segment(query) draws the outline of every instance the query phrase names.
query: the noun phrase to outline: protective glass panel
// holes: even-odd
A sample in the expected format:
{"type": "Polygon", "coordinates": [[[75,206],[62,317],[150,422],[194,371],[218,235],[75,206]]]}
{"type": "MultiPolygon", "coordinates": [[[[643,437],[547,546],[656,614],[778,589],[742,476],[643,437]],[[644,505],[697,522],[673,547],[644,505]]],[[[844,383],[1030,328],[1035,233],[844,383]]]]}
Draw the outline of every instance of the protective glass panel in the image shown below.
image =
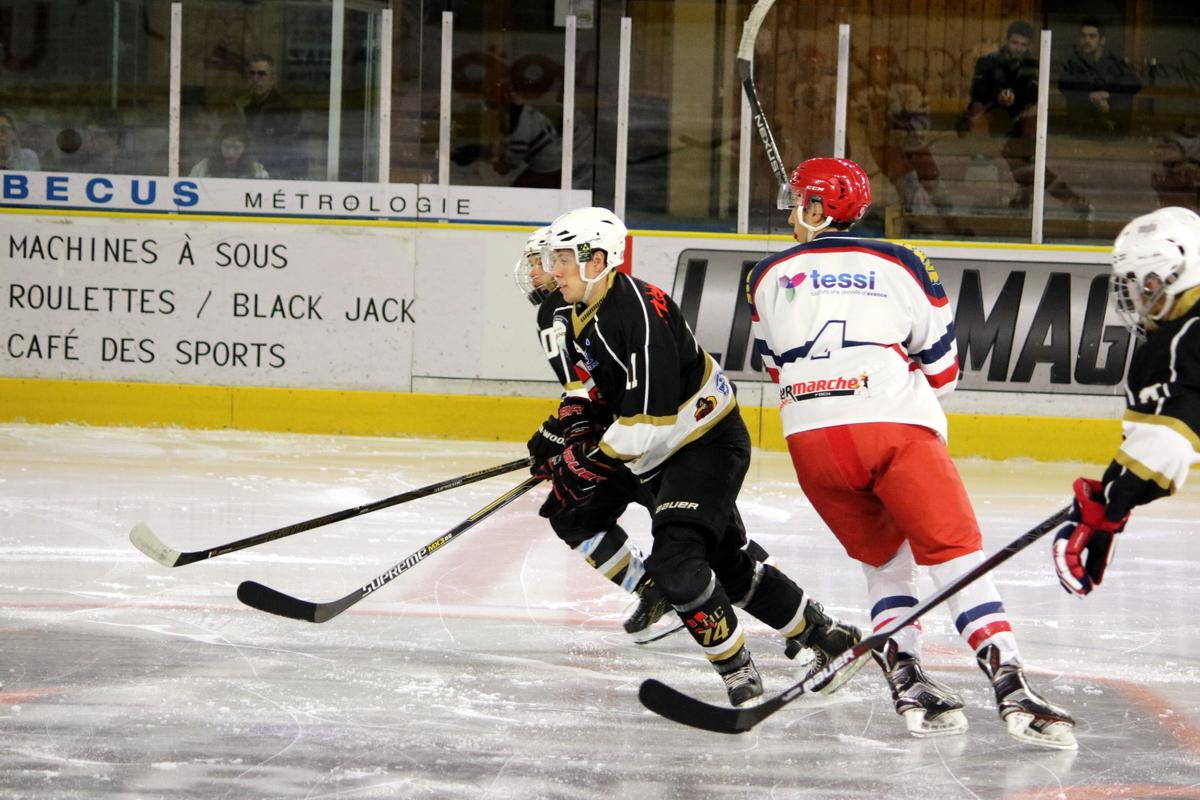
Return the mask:
{"type": "Polygon", "coordinates": [[[451,184],[554,188],[561,186],[562,145],[563,35],[561,20],[556,21],[553,4],[497,3],[478,0],[454,4],[454,32],[452,74],[451,184]]]}
{"type": "MultiPolygon", "coordinates": [[[[741,91],[732,65],[743,16],[735,3],[680,3],[653,0],[628,4],[632,27],[626,214],[630,228],[684,228],[732,231],[736,226],[738,173],[737,168],[741,91]]],[[[773,185],[764,206],[773,205],[775,195],[773,185]]]]}
{"type": "Polygon", "coordinates": [[[0,33],[5,40],[0,48],[0,101],[13,131],[0,131],[0,168],[111,174],[167,175],[168,141],[167,123],[170,5],[160,2],[111,2],[53,3],[6,2],[0,5],[0,33]]]}
{"type": "Polygon", "coordinates": [[[1169,204],[1198,209],[1200,194],[1200,82],[1197,78],[1195,41],[1200,34],[1200,24],[1193,4],[1170,2],[1136,4],[1119,0],[1102,3],[1070,1],[1055,4],[1046,21],[1053,33],[1054,61],[1047,167],[1046,239],[1109,243],[1132,216],[1169,204]]]}

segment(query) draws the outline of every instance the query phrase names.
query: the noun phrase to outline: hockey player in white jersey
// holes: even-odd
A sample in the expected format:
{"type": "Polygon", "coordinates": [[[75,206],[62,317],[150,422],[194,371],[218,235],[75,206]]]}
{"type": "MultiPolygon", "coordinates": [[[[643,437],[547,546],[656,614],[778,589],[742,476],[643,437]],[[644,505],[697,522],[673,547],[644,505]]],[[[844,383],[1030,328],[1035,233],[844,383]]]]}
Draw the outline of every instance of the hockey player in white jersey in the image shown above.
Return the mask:
{"type": "MultiPolygon", "coordinates": [[[[792,209],[790,219],[799,245],[763,259],[747,278],[755,345],[778,388],[783,428],[801,488],[851,557],[863,564],[874,630],[884,629],[917,602],[917,566],[924,566],[939,589],[982,562],[982,536],[965,490],[946,448],[946,420],[938,398],[954,388],[959,370],[951,306],[933,267],[921,253],[901,245],[858,237],[848,232],[871,204],[870,183],[860,166],[846,159],[818,158],[802,162],[781,189],[781,207],[792,209]]],[[[1075,748],[1070,714],[1039,697],[1026,683],[1014,634],[993,581],[987,574],[948,600],[954,622],[992,684],[1001,717],[1014,738],[1050,747],[1075,748]]],[[[914,737],[960,734],[968,728],[961,698],[928,676],[921,665],[920,627],[912,624],[896,632],[874,656],[889,683],[896,708],[914,737]]]]}
{"type": "Polygon", "coordinates": [[[1124,529],[1133,508],[1174,493],[1183,485],[1200,449],[1200,216],[1185,208],[1169,207],[1133,219],[1113,242],[1111,286],[1117,309],[1129,328],[1144,341],[1134,350],[1126,383],[1126,409],[1123,419],[1123,442],[1099,481],[1081,477],[1075,481],[1072,520],[1057,531],[1052,547],[1054,566],[1066,592],[1082,598],[1099,586],[1115,549],[1116,535],[1124,529]]]}

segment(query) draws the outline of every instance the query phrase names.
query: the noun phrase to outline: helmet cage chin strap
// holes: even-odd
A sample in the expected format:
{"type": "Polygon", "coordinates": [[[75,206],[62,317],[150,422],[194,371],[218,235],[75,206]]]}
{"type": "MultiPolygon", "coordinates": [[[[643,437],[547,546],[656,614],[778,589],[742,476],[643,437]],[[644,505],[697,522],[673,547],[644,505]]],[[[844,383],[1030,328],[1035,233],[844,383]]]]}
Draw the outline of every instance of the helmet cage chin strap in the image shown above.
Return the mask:
{"type": "MultiPolygon", "coordinates": [[[[585,263],[577,260],[580,276],[586,285],[582,301],[586,304],[590,302],[590,298],[597,284],[606,278],[608,274],[613,268],[608,265],[606,257],[605,267],[595,276],[589,279],[586,274],[587,265],[591,260],[590,256],[585,263]]],[[[593,250],[592,253],[597,252],[593,250]]]]}
{"type": "Polygon", "coordinates": [[[820,232],[829,226],[833,221],[832,216],[826,216],[823,222],[815,226],[811,225],[804,221],[802,212],[799,212],[797,219],[800,224],[809,231],[809,239],[810,241],[820,232]]]}

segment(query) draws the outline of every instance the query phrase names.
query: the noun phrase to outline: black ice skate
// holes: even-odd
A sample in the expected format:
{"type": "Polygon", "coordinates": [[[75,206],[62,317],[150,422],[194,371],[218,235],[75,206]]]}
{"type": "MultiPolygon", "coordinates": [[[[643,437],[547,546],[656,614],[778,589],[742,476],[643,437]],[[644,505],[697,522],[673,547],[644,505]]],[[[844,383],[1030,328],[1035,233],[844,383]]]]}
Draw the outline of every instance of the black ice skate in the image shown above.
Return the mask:
{"type": "Polygon", "coordinates": [[[965,733],[969,724],[964,714],[962,699],[947,687],[935,681],[924,672],[918,659],[910,654],[900,651],[895,640],[889,638],[881,651],[872,651],[871,656],[881,668],[889,685],[897,713],[902,716],[910,734],[919,739],[965,733]]]}
{"type": "MultiPolygon", "coordinates": [[[[786,640],[785,655],[793,659],[805,648],[810,648],[813,654],[805,680],[825,667],[831,659],[861,641],[862,635],[858,628],[838,622],[824,613],[822,605],[815,601],[810,601],[803,611],[807,624],[801,633],[786,640]]],[[[837,690],[857,672],[865,662],[866,658],[860,658],[813,688],[813,690],[822,694],[830,694],[837,690]]]]}
{"type": "Polygon", "coordinates": [[[725,684],[731,705],[737,707],[759,705],[762,701],[763,687],[761,677],[752,660],[748,649],[743,646],[733,657],[712,663],[725,684]]]}
{"type": "Polygon", "coordinates": [[[625,632],[631,634],[645,630],[653,625],[673,608],[663,593],[654,586],[653,581],[647,578],[639,586],[636,591],[639,596],[639,601],[637,606],[623,624],[625,632]]]}
{"type": "Polygon", "coordinates": [[[1018,740],[1043,746],[1061,749],[1077,749],[1077,743],[1073,733],[1074,721],[1067,711],[1051,704],[1034,692],[1028,684],[1019,661],[1001,664],[999,649],[994,645],[988,645],[977,653],[977,660],[981,668],[992,682],[1001,719],[1005,721],[1009,734],[1018,740]]]}

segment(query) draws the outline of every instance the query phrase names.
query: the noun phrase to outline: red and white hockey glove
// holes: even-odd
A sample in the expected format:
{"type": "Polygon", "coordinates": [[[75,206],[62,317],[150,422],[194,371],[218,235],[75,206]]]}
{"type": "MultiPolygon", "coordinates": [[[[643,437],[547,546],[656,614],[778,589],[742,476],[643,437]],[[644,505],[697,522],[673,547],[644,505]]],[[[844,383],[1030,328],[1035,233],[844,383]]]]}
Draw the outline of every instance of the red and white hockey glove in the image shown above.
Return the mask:
{"type": "Polygon", "coordinates": [[[568,505],[577,505],[587,500],[597,487],[617,474],[623,463],[605,454],[598,448],[585,448],[578,445],[569,445],[561,455],[550,462],[551,478],[554,496],[562,503],[568,505]]]}
{"type": "Polygon", "coordinates": [[[1102,482],[1092,479],[1078,478],[1073,485],[1075,497],[1069,521],[1056,532],[1052,545],[1054,565],[1060,583],[1069,594],[1082,598],[1101,584],[1105,570],[1112,558],[1116,543],[1115,536],[1123,530],[1129,517],[1128,512],[1120,520],[1109,520],[1106,514],[1102,482]]]}
{"type": "Polygon", "coordinates": [[[602,420],[604,413],[599,404],[588,398],[573,396],[566,396],[561,400],[558,412],[558,417],[562,435],[567,446],[575,444],[594,446],[602,436],[607,427],[602,420]]]}

